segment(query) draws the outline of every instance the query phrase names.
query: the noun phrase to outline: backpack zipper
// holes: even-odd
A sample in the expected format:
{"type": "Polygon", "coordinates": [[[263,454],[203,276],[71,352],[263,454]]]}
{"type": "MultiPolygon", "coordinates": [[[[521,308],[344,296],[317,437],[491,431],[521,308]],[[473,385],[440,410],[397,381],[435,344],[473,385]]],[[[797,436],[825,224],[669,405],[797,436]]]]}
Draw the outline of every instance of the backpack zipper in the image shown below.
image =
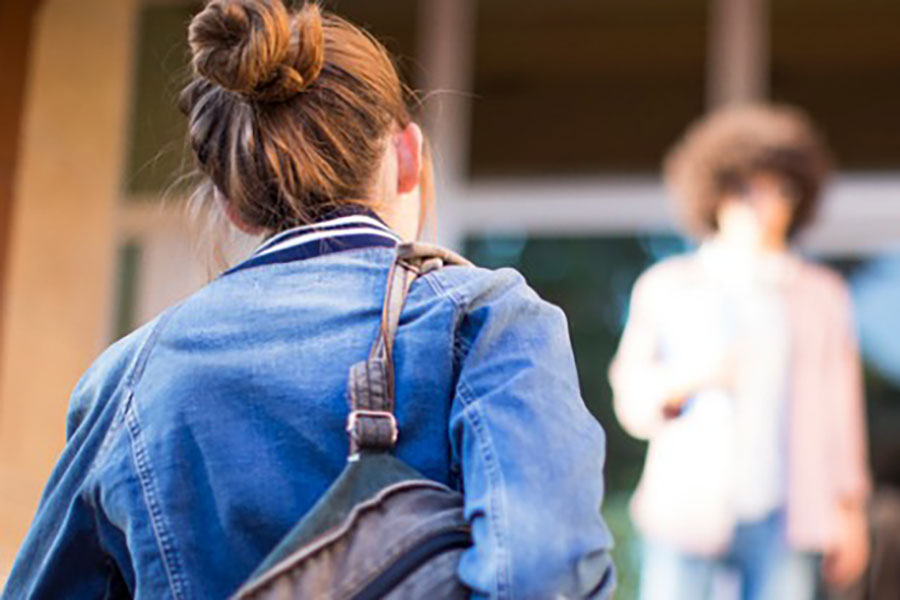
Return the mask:
{"type": "Polygon", "coordinates": [[[457,528],[438,533],[415,546],[404,554],[399,557],[384,571],[353,596],[351,600],[378,600],[391,591],[419,567],[435,556],[451,550],[470,547],[471,541],[469,528],[457,528]]]}

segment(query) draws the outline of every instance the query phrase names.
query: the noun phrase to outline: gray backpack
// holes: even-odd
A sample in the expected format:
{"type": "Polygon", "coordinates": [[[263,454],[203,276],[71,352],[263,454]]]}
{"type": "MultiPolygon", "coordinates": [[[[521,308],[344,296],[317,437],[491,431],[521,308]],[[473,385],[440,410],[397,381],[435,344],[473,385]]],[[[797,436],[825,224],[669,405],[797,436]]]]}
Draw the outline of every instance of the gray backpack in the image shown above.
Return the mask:
{"type": "Polygon", "coordinates": [[[391,454],[399,433],[394,411],[394,375],[392,348],[406,296],[414,279],[446,264],[468,264],[466,260],[449,251],[421,243],[400,245],[389,275],[378,336],[367,360],[353,365],[349,377],[350,410],[347,425],[350,441],[350,458],[343,472],[304,518],[269,555],[234,596],[239,600],[284,599],[347,600],[426,598],[430,600],[466,598],[469,594],[456,575],[461,554],[471,543],[470,532],[463,515],[463,496],[442,484],[425,478],[391,454]]]}

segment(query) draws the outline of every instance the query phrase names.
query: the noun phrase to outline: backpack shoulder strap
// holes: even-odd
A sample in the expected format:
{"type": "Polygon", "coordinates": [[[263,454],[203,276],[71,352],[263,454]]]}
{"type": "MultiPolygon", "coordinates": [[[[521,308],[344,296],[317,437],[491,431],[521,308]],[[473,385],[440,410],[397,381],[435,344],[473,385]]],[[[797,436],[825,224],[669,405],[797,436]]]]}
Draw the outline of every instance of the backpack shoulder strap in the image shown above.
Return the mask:
{"type": "Polygon", "coordinates": [[[390,451],[396,443],[399,431],[394,411],[395,405],[394,383],[393,346],[403,308],[411,286],[415,279],[446,264],[459,265],[471,265],[468,261],[454,252],[437,246],[416,242],[398,246],[395,258],[389,272],[378,334],[367,360],[355,364],[351,367],[348,381],[350,409],[346,427],[350,438],[350,459],[355,459],[361,450],[390,451]]]}

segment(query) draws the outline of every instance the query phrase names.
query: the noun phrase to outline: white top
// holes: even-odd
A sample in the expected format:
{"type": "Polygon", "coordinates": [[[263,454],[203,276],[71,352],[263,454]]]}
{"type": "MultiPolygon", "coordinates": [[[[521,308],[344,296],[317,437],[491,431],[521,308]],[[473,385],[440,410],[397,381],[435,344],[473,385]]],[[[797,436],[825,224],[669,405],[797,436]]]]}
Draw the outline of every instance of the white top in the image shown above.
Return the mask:
{"type": "MultiPolygon", "coordinates": [[[[833,507],[842,500],[866,499],[871,486],[867,467],[862,386],[848,289],[835,273],[791,255],[769,256],[760,261],[722,260],[705,250],[666,260],[645,272],[635,284],[624,334],[610,369],[616,415],[629,434],[649,441],[643,472],[630,506],[635,524],[646,538],[698,555],[717,556],[728,549],[736,524],[773,505],[785,508],[785,533],[792,548],[822,552],[832,545],[840,532],[833,507]],[[776,392],[749,391],[746,386],[708,384],[708,390],[692,399],[680,418],[666,418],[663,408],[673,391],[715,374],[716,363],[734,347],[765,348],[762,362],[742,361],[743,382],[760,373],[763,381],[779,380],[777,364],[789,366],[782,409],[772,411],[780,426],[765,418],[737,420],[737,404],[765,415],[765,401],[754,404],[760,397],[777,400],[776,392]],[[758,275],[749,279],[773,283],[780,293],[765,294],[789,323],[789,332],[767,324],[768,318],[735,318],[745,300],[730,301],[724,291],[745,288],[749,271],[758,275]],[[737,440],[751,440],[755,448],[773,448],[784,442],[789,451],[779,459],[778,452],[748,456],[757,467],[737,466],[737,440]],[[765,359],[783,344],[791,346],[786,361],[765,359]],[[739,331],[749,331],[755,343],[737,343],[739,331]],[[745,433],[761,423],[766,433],[736,434],[738,424],[745,433]],[[762,266],[741,268],[748,261],[762,266]],[[780,469],[788,481],[774,474],[780,469]],[[737,497],[742,505],[738,516],[737,497]]],[[[760,305],[747,297],[747,306],[760,305]]]]}
{"type": "Polygon", "coordinates": [[[700,250],[701,263],[709,279],[710,300],[720,305],[713,310],[723,318],[719,323],[723,342],[733,358],[733,384],[725,392],[733,401],[734,429],[734,453],[733,494],[738,521],[756,521],[784,504],[785,498],[787,453],[786,440],[786,417],[790,367],[790,339],[785,288],[791,265],[784,254],[772,253],[762,255],[737,252],[716,242],[708,242],[700,250]]]}

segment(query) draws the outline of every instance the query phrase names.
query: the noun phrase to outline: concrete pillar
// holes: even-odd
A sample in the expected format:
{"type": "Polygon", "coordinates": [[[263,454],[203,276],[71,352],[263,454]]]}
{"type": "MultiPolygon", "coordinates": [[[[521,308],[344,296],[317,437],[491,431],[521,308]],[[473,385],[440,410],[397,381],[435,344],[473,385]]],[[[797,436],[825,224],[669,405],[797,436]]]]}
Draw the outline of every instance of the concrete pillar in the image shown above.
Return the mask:
{"type": "Polygon", "coordinates": [[[769,0],[711,0],[710,7],[708,62],[708,104],[712,108],[727,104],[766,99],[769,91],[769,0]]]}
{"type": "Polygon", "coordinates": [[[425,78],[416,84],[427,92],[426,111],[426,128],[432,140],[435,154],[438,229],[438,241],[445,246],[457,249],[462,245],[464,233],[460,228],[458,201],[465,195],[471,121],[471,103],[477,0],[419,0],[419,24],[420,54],[425,78]]]}
{"type": "MultiPolygon", "coordinates": [[[[4,297],[6,260],[8,248],[13,199],[14,177],[18,154],[28,54],[31,40],[32,18],[39,1],[0,2],[0,70],[4,75],[3,92],[0,96],[0,318],[2,318],[2,302],[4,297]]],[[[0,332],[3,325],[0,319],[0,332]]]]}
{"type": "Polygon", "coordinates": [[[16,207],[11,221],[0,360],[0,582],[34,514],[42,488],[64,444],[64,425],[69,392],[107,340],[114,274],[116,211],[119,200],[131,77],[135,0],[47,0],[36,16],[29,66],[14,198],[16,207]]]}

